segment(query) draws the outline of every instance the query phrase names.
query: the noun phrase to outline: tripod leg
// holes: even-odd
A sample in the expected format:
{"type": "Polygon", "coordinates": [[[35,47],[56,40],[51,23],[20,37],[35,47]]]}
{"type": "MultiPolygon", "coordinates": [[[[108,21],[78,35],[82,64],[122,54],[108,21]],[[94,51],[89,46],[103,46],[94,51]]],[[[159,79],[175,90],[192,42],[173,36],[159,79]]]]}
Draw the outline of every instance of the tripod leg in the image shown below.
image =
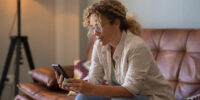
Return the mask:
{"type": "Polygon", "coordinates": [[[15,64],[16,62],[15,76],[15,88],[14,95],[15,97],[18,93],[18,89],[17,85],[19,82],[19,71],[21,62],[20,61],[22,57],[21,52],[21,39],[19,38],[17,42],[16,55],[16,60],[15,64]]]}
{"type": "Polygon", "coordinates": [[[27,57],[30,67],[31,70],[35,68],[32,57],[30,50],[29,43],[28,45],[27,37],[23,37],[22,40],[22,41],[24,45],[25,50],[27,57]]]}
{"type": "MultiPolygon", "coordinates": [[[[23,37],[22,39],[22,43],[23,42],[26,54],[31,71],[33,69],[35,69],[35,68],[32,57],[30,50],[30,48],[28,42],[27,37],[23,37]]],[[[37,82],[35,79],[34,82],[37,82]]]]}
{"type": "Polygon", "coordinates": [[[15,47],[17,40],[17,38],[16,37],[12,37],[11,40],[11,42],[9,50],[5,64],[3,72],[1,79],[0,86],[0,97],[1,95],[4,87],[4,83],[6,79],[6,78],[9,68],[12,58],[15,47]]]}

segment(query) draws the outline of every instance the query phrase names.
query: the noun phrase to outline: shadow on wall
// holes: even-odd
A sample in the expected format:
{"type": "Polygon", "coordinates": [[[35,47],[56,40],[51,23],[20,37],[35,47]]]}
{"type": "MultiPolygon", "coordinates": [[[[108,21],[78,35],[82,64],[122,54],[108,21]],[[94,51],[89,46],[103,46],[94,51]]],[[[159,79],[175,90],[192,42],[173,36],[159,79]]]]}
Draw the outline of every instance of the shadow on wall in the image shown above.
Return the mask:
{"type": "Polygon", "coordinates": [[[79,2],[78,0],[72,0],[74,1],[70,0],[57,0],[59,1],[53,0],[48,0],[48,2],[49,3],[46,2],[47,0],[35,0],[33,1],[39,3],[39,4],[47,9],[52,12],[57,9],[54,9],[57,8],[63,8],[64,9],[62,13],[69,14],[69,13],[72,14],[74,13],[74,10],[71,9],[78,9],[77,5],[73,5],[76,4],[80,3],[79,2]],[[56,8],[52,8],[52,4],[56,6],[54,7],[56,8]],[[68,5],[68,6],[62,6],[64,5],[68,5]],[[68,4],[65,4],[66,3],[68,4]],[[69,5],[70,4],[70,7],[69,5]]]}
{"type": "Polygon", "coordinates": [[[53,13],[55,11],[55,7],[51,7],[54,6],[56,4],[56,0],[48,0],[48,2],[47,4],[47,0],[33,0],[33,2],[35,2],[39,4],[43,7],[47,9],[49,9],[47,10],[53,13]],[[52,2],[53,2],[53,3],[52,4],[52,2]]]}

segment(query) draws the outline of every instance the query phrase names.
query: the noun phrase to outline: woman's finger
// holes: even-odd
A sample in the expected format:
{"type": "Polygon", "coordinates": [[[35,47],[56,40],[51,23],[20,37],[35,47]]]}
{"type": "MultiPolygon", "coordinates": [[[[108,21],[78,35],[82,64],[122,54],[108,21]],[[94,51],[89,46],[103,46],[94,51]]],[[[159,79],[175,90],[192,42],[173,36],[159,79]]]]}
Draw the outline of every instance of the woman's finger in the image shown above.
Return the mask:
{"type": "Polygon", "coordinates": [[[73,92],[79,93],[78,88],[72,87],[68,87],[68,90],[75,91],[73,92]]]}
{"type": "Polygon", "coordinates": [[[55,74],[57,82],[59,86],[60,87],[61,87],[61,83],[59,83],[60,76],[59,76],[58,72],[55,71],[55,74]]]}
{"type": "Polygon", "coordinates": [[[62,85],[63,79],[63,75],[60,75],[58,82],[60,88],[62,85]]]}
{"type": "Polygon", "coordinates": [[[63,80],[63,82],[61,86],[62,89],[65,90],[69,90],[69,88],[63,80]]]}
{"type": "Polygon", "coordinates": [[[69,83],[80,83],[84,80],[78,79],[71,79],[73,78],[69,79],[66,81],[69,83]]]}
{"type": "Polygon", "coordinates": [[[59,78],[59,83],[62,83],[63,81],[63,75],[61,74],[59,78]]]}
{"type": "Polygon", "coordinates": [[[81,83],[66,83],[65,86],[72,87],[80,87],[81,85],[81,83]]]}
{"type": "Polygon", "coordinates": [[[58,82],[59,77],[58,72],[55,71],[55,75],[58,82]]]}

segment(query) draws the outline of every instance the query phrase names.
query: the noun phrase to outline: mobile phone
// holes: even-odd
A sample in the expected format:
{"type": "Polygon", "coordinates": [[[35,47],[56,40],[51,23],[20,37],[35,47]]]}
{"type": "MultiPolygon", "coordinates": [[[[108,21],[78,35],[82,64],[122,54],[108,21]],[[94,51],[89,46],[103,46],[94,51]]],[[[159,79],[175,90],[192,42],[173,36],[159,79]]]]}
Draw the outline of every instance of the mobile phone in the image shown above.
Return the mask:
{"type": "Polygon", "coordinates": [[[69,76],[67,75],[59,64],[52,64],[52,67],[56,70],[54,71],[58,72],[59,75],[63,75],[64,78],[69,78],[69,76]]]}

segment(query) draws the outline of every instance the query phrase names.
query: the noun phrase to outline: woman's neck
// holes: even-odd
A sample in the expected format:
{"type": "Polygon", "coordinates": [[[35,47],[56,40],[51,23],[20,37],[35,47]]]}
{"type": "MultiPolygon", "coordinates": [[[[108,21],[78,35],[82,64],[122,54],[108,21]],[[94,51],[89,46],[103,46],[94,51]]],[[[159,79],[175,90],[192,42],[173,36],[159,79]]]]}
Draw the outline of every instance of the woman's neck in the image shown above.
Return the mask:
{"type": "Polygon", "coordinates": [[[115,36],[113,36],[113,38],[110,44],[111,48],[111,53],[114,53],[115,50],[120,41],[122,36],[122,32],[121,31],[117,31],[119,32],[116,32],[115,36]]]}

